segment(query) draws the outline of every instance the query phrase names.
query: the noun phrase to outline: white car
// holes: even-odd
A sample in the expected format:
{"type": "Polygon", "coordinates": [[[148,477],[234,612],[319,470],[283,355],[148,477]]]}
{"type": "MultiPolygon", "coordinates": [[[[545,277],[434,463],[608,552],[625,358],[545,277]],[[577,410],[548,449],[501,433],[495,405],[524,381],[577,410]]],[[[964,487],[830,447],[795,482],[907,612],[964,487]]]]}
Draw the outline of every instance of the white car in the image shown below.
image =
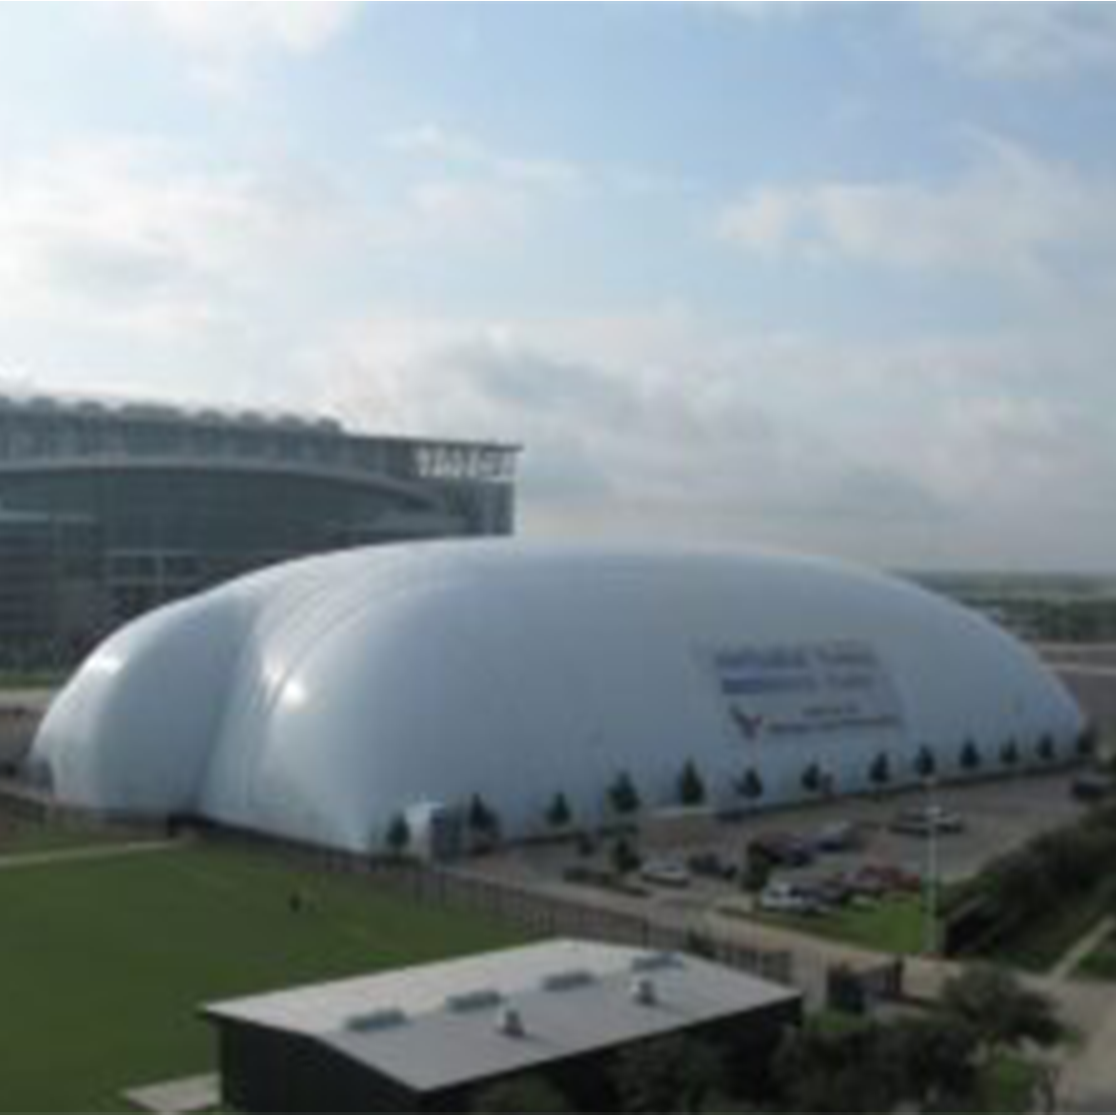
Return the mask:
{"type": "Polygon", "coordinates": [[[778,880],[770,883],[759,895],[759,905],[762,910],[777,913],[808,914],[817,912],[819,908],[818,902],[793,883],[778,880]]]}
{"type": "Polygon", "coordinates": [[[895,817],[890,826],[892,831],[903,834],[925,836],[933,832],[946,834],[963,832],[965,826],[963,820],[958,814],[950,812],[940,805],[933,805],[901,810],[895,817]]]}
{"type": "Polygon", "coordinates": [[[641,878],[647,882],[664,886],[683,887],[688,886],[691,880],[689,871],[681,864],[667,860],[652,860],[644,864],[640,872],[641,878]]]}

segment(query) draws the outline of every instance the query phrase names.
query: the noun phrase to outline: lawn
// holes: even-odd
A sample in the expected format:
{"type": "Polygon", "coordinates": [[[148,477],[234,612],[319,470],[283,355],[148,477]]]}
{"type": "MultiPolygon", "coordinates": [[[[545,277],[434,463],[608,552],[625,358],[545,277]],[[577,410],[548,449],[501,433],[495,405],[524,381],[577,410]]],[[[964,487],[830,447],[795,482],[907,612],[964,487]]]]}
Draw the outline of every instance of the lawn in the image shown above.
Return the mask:
{"type": "Polygon", "coordinates": [[[1111,981],[1116,981],[1116,932],[1111,932],[1084,960],[1078,968],[1076,974],[1111,981]]]}
{"type": "Polygon", "coordinates": [[[204,1001],[469,952],[522,940],[521,935],[481,918],[420,907],[374,890],[365,879],[317,874],[288,866],[270,856],[210,848],[176,848],[137,855],[0,872],[0,980],[4,1008],[0,1015],[0,1109],[23,1111],[120,1109],[122,1088],[213,1068],[213,1038],[208,1026],[195,1018],[195,1008],[204,1001]],[[307,899],[301,912],[291,913],[287,900],[296,889],[307,899]]]}
{"type": "Polygon", "coordinates": [[[760,920],[820,936],[885,952],[908,955],[922,952],[925,942],[925,925],[922,902],[917,896],[893,895],[861,908],[846,906],[821,915],[804,916],[778,915],[758,912],[754,915],[760,920]]]}
{"type": "Polygon", "coordinates": [[[19,856],[33,853],[58,851],[138,839],[135,835],[122,830],[99,828],[64,827],[40,822],[26,817],[0,814],[0,865],[6,856],[19,856]]]}

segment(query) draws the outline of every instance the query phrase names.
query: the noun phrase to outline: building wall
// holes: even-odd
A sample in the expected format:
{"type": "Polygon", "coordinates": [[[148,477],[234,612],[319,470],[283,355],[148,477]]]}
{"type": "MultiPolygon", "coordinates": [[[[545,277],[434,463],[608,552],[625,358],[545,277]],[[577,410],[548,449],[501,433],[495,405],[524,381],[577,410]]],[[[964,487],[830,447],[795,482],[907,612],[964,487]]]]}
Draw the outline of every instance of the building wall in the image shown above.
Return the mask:
{"type": "MultiPolygon", "coordinates": [[[[377,1112],[400,1111],[454,1112],[471,1110],[475,1099],[488,1088],[521,1074],[514,1073],[476,1079],[470,1083],[420,1094],[303,1035],[218,1018],[218,1053],[222,1103],[246,1112],[377,1112]]],[[[691,1036],[723,1049],[735,1071],[734,1084],[745,1089],[759,1085],[785,1028],[801,1024],[800,1000],[751,1011],[733,1018],[676,1029],[674,1036],[691,1036]]],[[[638,1043],[629,1042],[573,1057],[557,1060],[525,1074],[549,1077],[573,1103],[575,1110],[597,1110],[614,1108],[612,1073],[617,1057],[638,1043]]]]}
{"type": "Polygon", "coordinates": [[[455,536],[505,534],[512,530],[514,449],[505,446],[349,435],[336,423],[184,411],[165,407],[62,404],[45,399],[16,402],[0,399],[0,669],[8,659],[43,664],[68,664],[121,623],[152,608],[256,568],[295,557],[357,545],[455,536]],[[69,524],[85,522],[83,536],[69,524]],[[70,568],[81,563],[80,578],[70,568]]]}

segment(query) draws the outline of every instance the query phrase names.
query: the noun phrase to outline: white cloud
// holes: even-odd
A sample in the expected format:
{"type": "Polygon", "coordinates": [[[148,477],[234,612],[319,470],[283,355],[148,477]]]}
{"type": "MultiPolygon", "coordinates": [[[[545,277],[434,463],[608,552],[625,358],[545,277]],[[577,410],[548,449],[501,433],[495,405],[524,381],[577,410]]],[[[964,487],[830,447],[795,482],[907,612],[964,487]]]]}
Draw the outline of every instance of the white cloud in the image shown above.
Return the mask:
{"type": "Polygon", "coordinates": [[[1108,3],[984,3],[923,3],[917,7],[919,28],[933,53],[945,63],[981,77],[997,79],[1046,79],[1070,76],[1110,67],[1116,62],[1116,10],[1108,3]]]}
{"type": "Polygon", "coordinates": [[[191,61],[193,76],[210,91],[221,93],[242,93],[253,65],[262,57],[271,54],[304,58],[322,50],[338,36],[361,11],[361,4],[318,0],[287,2],[283,0],[177,0],[156,0],[127,6],[130,11],[180,48],[191,61]]]}
{"type": "Polygon", "coordinates": [[[754,542],[833,552],[885,564],[1099,564],[1115,541],[1103,510],[1116,494],[1111,422],[1082,399],[1055,404],[1034,391],[1017,363],[1026,343],[840,344],[722,330],[669,306],[665,311],[618,318],[505,321],[448,319],[387,313],[367,320],[316,356],[318,396],[326,407],[375,429],[486,437],[525,443],[520,518],[529,534],[754,542]]]}
{"type": "Polygon", "coordinates": [[[489,178],[541,191],[572,192],[587,186],[586,173],[583,168],[567,160],[534,156],[513,155],[496,149],[465,132],[448,130],[434,123],[426,123],[393,131],[384,138],[384,145],[391,150],[408,155],[466,168],[489,178]]]}
{"type": "Polygon", "coordinates": [[[965,172],[946,182],[826,182],[803,186],[755,188],[724,209],[716,222],[719,236],[742,251],[772,257],[796,257],[814,260],[837,259],[894,268],[969,272],[1009,278],[1034,279],[1100,256],[1111,265],[1116,248],[1116,182],[1088,177],[1074,167],[1039,158],[1019,147],[990,137],[980,138],[977,157],[965,172]]]}
{"type": "Polygon", "coordinates": [[[85,317],[107,323],[168,322],[180,313],[185,323],[195,324],[232,292],[267,276],[269,266],[284,254],[296,258],[321,236],[322,226],[306,219],[296,199],[284,199],[279,185],[244,171],[214,172],[184,171],[168,149],[159,144],[113,142],[70,147],[8,166],[0,182],[0,288],[6,316],[32,317],[64,323],[85,317]]]}

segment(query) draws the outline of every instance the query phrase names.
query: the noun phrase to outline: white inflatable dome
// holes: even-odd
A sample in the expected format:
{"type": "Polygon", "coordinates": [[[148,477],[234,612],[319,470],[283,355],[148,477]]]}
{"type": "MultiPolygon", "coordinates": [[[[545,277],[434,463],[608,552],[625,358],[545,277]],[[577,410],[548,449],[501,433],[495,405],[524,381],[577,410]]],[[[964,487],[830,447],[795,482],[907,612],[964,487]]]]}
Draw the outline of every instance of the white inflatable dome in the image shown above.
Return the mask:
{"type": "Polygon", "coordinates": [[[987,772],[1010,740],[1025,763],[1043,749],[1068,754],[1084,722],[1073,700],[1030,651],[980,616],[899,580],[824,560],[764,553],[559,548],[506,541],[462,541],[356,549],[277,566],[148,614],[107,639],[58,696],[36,738],[31,760],[63,801],[100,810],[190,814],[273,834],[357,851],[381,847],[392,818],[419,802],[461,806],[477,794],[496,811],[507,833],[541,830],[547,806],[560,791],[582,822],[608,815],[607,789],[622,772],[631,776],[646,806],[676,801],[680,769],[692,761],[715,805],[737,804],[742,774],[755,769],[767,804],[804,797],[803,770],[815,764],[831,792],[862,790],[883,753],[892,784],[914,780],[919,749],[932,749],[940,776],[960,776],[973,768],[960,760],[967,743],[987,772]]]}

